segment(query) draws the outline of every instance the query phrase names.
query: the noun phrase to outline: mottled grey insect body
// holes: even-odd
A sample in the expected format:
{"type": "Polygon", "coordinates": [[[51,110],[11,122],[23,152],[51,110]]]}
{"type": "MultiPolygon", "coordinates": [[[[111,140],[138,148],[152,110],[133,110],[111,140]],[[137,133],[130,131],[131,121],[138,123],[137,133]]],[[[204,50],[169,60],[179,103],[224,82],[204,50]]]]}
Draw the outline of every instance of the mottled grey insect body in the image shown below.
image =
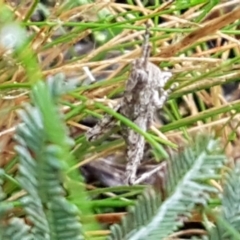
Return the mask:
{"type": "MultiPolygon", "coordinates": [[[[123,97],[119,105],[115,110],[120,112],[124,116],[133,122],[144,131],[148,130],[152,124],[155,111],[163,107],[169,95],[176,86],[176,84],[172,85],[169,90],[164,90],[165,85],[172,75],[172,73],[166,71],[162,71],[159,67],[148,61],[150,53],[149,36],[149,30],[147,26],[145,37],[145,41],[142,50],[142,57],[133,61],[128,80],[127,80],[123,97]]],[[[121,133],[125,141],[127,150],[126,155],[127,164],[126,167],[126,184],[134,184],[136,177],[136,172],[144,154],[145,140],[143,136],[124,124],[121,124],[121,133]]],[[[106,115],[100,123],[86,133],[87,139],[94,140],[98,138],[102,133],[106,132],[106,128],[112,127],[115,123],[113,117],[106,115]]]]}
{"type": "MultiPolygon", "coordinates": [[[[143,131],[147,131],[150,127],[153,121],[153,117],[156,109],[162,108],[168,96],[168,92],[163,89],[168,80],[173,75],[169,72],[161,71],[157,66],[147,61],[149,60],[144,58],[149,56],[150,47],[148,45],[143,48],[143,57],[134,61],[131,69],[129,78],[126,84],[126,88],[120,110],[120,113],[140,127],[143,131]]],[[[137,169],[142,159],[144,154],[145,140],[143,136],[127,126],[122,126],[122,134],[126,143],[127,149],[126,157],[127,162],[126,171],[126,183],[130,184],[134,184],[137,169]]]]}

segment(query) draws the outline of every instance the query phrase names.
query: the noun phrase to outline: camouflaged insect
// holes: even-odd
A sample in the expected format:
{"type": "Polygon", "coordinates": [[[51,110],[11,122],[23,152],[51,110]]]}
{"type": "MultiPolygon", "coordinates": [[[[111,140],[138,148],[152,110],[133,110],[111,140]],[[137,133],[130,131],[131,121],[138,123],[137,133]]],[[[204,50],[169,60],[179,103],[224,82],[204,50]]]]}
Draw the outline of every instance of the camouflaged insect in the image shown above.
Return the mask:
{"type": "MultiPolygon", "coordinates": [[[[124,95],[119,104],[114,110],[118,112],[133,122],[144,131],[148,130],[152,124],[155,111],[162,108],[167,100],[169,95],[176,86],[174,83],[168,90],[164,90],[165,85],[172,75],[172,73],[166,71],[162,71],[159,67],[148,61],[150,54],[149,33],[149,29],[147,26],[145,34],[145,40],[142,49],[142,55],[140,58],[133,61],[129,77],[126,83],[124,95]]],[[[121,133],[126,144],[126,184],[134,184],[138,167],[144,155],[145,141],[143,136],[124,124],[121,124],[121,133]]],[[[103,133],[104,133],[117,123],[113,116],[106,115],[98,124],[87,132],[86,136],[89,141],[96,140],[103,133]]]]}

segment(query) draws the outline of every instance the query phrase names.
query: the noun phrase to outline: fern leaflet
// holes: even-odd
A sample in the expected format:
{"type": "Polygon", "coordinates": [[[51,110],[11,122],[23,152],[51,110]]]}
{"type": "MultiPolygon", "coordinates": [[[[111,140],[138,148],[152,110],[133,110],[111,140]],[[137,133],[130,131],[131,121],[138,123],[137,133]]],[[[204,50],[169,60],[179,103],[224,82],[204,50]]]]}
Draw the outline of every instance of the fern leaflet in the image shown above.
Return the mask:
{"type": "Polygon", "coordinates": [[[179,228],[183,224],[180,215],[189,217],[191,212],[196,204],[200,204],[205,205],[210,198],[210,194],[217,193],[217,189],[209,185],[207,181],[210,178],[218,178],[218,171],[222,166],[225,156],[220,154],[219,155],[218,142],[210,138],[204,137],[203,136],[196,139],[193,147],[187,148],[180,154],[175,156],[169,160],[168,176],[167,183],[168,198],[162,203],[161,203],[159,194],[148,193],[139,199],[137,204],[122,221],[121,225],[114,225],[111,230],[111,235],[108,239],[117,240],[142,240],[146,239],[150,240],[161,239],[165,239],[170,234],[179,228]]]}

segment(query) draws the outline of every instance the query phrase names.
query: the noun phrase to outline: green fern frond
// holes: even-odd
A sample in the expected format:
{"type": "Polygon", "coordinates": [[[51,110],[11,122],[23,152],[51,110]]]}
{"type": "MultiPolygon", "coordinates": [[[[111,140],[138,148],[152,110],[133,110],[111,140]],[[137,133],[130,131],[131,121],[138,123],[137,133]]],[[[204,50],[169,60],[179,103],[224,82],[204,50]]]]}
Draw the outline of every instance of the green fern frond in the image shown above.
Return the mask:
{"type": "Polygon", "coordinates": [[[138,201],[137,201],[135,206],[129,208],[127,217],[123,217],[121,225],[116,224],[111,227],[111,237],[108,238],[112,240],[114,240],[132,239],[130,237],[136,233],[140,228],[154,216],[158,209],[161,203],[161,199],[159,194],[156,193],[153,189],[149,188],[140,196],[139,195],[138,201]]]}
{"type": "Polygon", "coordinates": [[[63,187],[65,177],[64,172],[67,168],[67,161],[71,158],[70,149],[71,139],[68,138],[65,126],[60,116],[54,101],[59,92],[63,92],[61,88],[54,88],[60,78],[56,77],[51,83],[52,87],[47,87],[47,83],[39,82],[33,87],[32,96],[34,107],[27,103],[22,111],[18,112],[25,125],[20,125],[17,130],[16,139],[18,143],[16,150],[19,156],[19,174],[18,179],[23,189],[27,191],[28,195],[21,200],[29,219],[33,224],[31,231],[35,239],[52,239],[50,240],[73,239],[78,240],[83,239],[82,228],[78,216],[79,212],[76,206],[67,201],[65,190],[63,187]]]}
{"type": "Polygon", "coordinates": [[[190,216],[190,214],[196,204],[200,204],[205,205],[210,198],[210,193],[217,193],[218,190],[208,184],[208,179],[213,179],[218,177],[218,171],[222,166],[225,156],[219,154],[218,142],[210,138],[204,137],[195,139],[194,147],[187,148],[180,154],[173,157],[169,162],[169,170],[167,182],[168,197],[161,205],[160,196],[158,195],[148,193],[141,198],[133,210],[130,210],[130,214],[124,218],[121,225],[113,225],[109,239],[115,240],[122,239],[135,240],[146,239],[151,240],[167,238],[169,234],[178,229],[178,227],[182,226],[182,222],[179,216],[190,216]]]}
{"type": "Polygon", "coordinates": [[[3,237],[2,235],[2,240],[30,240],[37,239],[31,234],[30,233],[30,226],[26,225],[23,219],[18,218],[14,217],[9,220],[8,224],[4,230],[3,237]]]}
{"type": "Polygon", "coordinates": [[[231,171],[227,176],[223,194],[222,203],[222,210],[224,218],[225,219],[230,223],[232,227],[234,227],[239,233],[240,231],[240,204],[239,206],[240,200],[240,165],[237,164],[231,171]]]}
{"type": "Polygon", "coordinates": [[[240,204],[239,206],[240,200],[240,165],[236,163],[236,165],[228,174],[227,172],[222,199],[221,214],[217,220],[216,227],[210,231],[210,239],[215,240],[231,240],[240,239],[240,204]]]}
{"type": "Polygon", "coordinates": [[[7,215],[13,208],[14,210],[14,205],[13,203],[4,201],[5,195],[2,188],[3,178],[4,174],[4,170],[0,168],[0,219],[0,240],[16,240],[21,239],[28,240],[33,239],[32,236],[29,231],[30,227],[25,224],[24,221],[18,218],[12,218],[9,220],[7,219],[7,215]]]}

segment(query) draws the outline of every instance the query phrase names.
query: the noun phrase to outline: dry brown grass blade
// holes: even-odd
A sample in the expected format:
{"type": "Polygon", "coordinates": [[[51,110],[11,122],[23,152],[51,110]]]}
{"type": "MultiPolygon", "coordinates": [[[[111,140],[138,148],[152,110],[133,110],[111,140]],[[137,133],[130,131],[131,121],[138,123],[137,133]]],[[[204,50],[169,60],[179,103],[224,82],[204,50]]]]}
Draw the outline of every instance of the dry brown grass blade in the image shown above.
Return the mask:
{"type": "Polygon", "coordinates": [[[85,221],[89,219],[90,221],[92,217],[93,217],[100,223],[109,223],[107,224],[119,223],[121,221],[122,217],[126,215],[125,211],[120,213],[111,213],[99,214],[93,215],[95,216],[86,216],[86,219],[82,220],[85,221]]]}
{"type": "Polygon", "coordinates": [[[206,36],[214,33],[218,30],[227,25],[233,22],[238,19],[239,19],[240,13],[240,7],[237,7],[235,10],[217,18],[217,19],[212,20],[204,25],[204,26],[194,31],[188,35],[179,42],[173,45],[167,46],[169,47],[164,48],[158,56],[163,57],[169,57],[173,56],[180,51],[185,49],[187,47],[194,43],[198,40],[206,36]]]}

